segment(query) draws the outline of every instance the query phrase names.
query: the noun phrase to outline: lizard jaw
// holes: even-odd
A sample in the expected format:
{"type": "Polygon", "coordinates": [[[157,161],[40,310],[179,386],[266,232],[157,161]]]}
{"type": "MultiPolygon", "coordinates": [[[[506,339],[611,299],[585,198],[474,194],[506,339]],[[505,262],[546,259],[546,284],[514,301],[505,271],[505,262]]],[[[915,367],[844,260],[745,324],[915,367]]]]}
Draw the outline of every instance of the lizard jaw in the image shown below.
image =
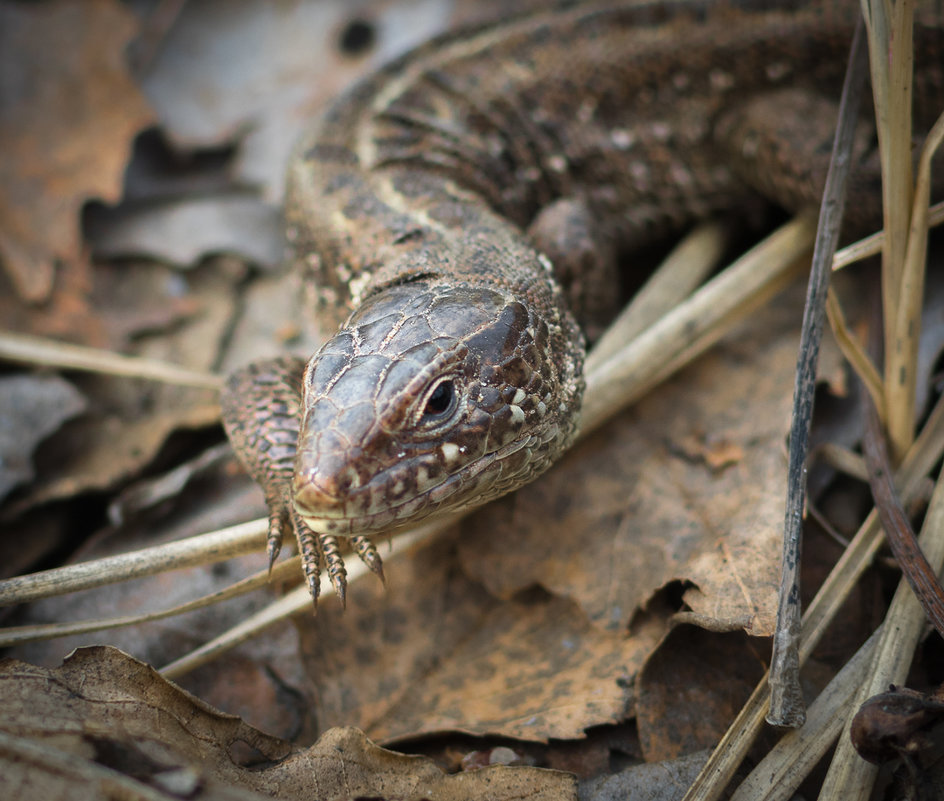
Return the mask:
{"type": "Polygon", "coordinates": [[[415,523],[430,517],[476,507],[529,481],[549,465],[549,460],[541,458],[533,460],[530,452],[554,440],[558,432],[556,425],[547,431],[513,441],[495,451],[480,458],[426,490],[393,503],[380,486],[365,485],[346,495],[334,494],[296,476],[293,503],[301,518],[313,532],[334,536],[349,537],[386,531],[415,523]],[[520,475],[510,475],[498,467],[508,465],[508,460],[516,454],[521,454],[525,468],[520,475]],[[367,510],[359,514],[349,512],[358,505],[358,495],[367,500],[367,510]]]}

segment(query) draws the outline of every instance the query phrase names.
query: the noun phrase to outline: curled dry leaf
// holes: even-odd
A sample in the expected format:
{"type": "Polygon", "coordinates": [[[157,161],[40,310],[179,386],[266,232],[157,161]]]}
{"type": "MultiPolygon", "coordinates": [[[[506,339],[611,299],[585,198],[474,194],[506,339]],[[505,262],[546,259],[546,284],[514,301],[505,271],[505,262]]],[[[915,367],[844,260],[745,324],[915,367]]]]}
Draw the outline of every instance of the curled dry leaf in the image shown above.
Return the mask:
{"type": "Polygon", "coordinates": [[[67,442],[61,442],[57,451],[57,466],[47,474],[45,482],[24,498],[18,508],[27,508],[34,505],[67,498],[86,491],[111,488],[135,473],[151,460],[172,432],[181,428],[198,428],[214,424],[218,418],[218,410],[215,404],[204,403],[130,422],[112,416],[88,421],[73,428],[67,442]]]}
{"type": "MultiPolygon", "coordinates": [[[[175,431],[211,428],[218,420],[219,410],[215,391],[118,378],[82,376],[82,386],[89,400],[89,413],[48,444],[48,457],[37,483],[18,506],[18,511],[91,491],[107,491],[122,487],[150,466],[175,431]]],[[[243,276],[242,269],[233,269],[226,259],[209,262],[183,278],[161,265],[128,265],[96,269],[96,285],[91,295],[99,320],[121,350],[134,335],[139,356],[195,370],[210,370],[217,359],[235,304],[235,286],[243,276]]]]}
{"type": "MultiPolygon", "coordinates": [[[[95,647],[76,650],[57,668],[47,669],[10,659],[0,661],[0,732],[50,755],[53,760],[49,773],[54,773],[56,763],[69,756],[93,769],[96,762],[147,786],[163,773],[195,770],[199,777],[211,777],[235,785],[246,768],[235,761],[232,749],[239,742],[250,749],[256,759],[279,761],[292,753],[291,745],[253,729],[234,716],[220,713],[161,678],[152,668],[112,648],[95,647]]],[[[0,796],[14,799],[17,787],[40,786],[53,780],[41,764],[31,764],[11,759],[0,772],[0,796]]],[[[93,798],[91,783],[103,780],[93,771],[77,770],[75,792],[93,798]]]]}
{"type": "Polygon", "coordinates": [[[227,195],[169,200],[161,204],[99,211],[87,232],[91,247],[97,257],[114,258],[133,256],[149,256],[186,268],[196,263],[208,253],[223,252],[236,253],[253,263],[272,269],[277,267],[283,256],[284,245],[279,209],[241,192],[227,195]]]}
{"type": "Polygon", "coordinates": [[[5,798],[21,797],[26,787],[33,797],[98,798],[123,793],[123,797],[187,797],[199,790],[202,798],[224,798],[343,799],[365,796],[406,799],[423,798],[451,801],[478,798],[566,801],[577,798],[574,776],[535,768],[495,767],[449,777],[424,758],[403,756],[377,747],[355,729],[331,729],[310,749],[301,749],[254,729],[236,717],[219,712],[160,677],[152,668],[112,648],[95,647],[77,650],[57,668],[49,670],[9,659],[0,661],[0,794],[5,798]]]}
{"type": "Polygon", "coordinates": [[[487,798],[496,801],[577,801],[576,779],[572,774],[532,767],[496,765],[447,776],[426,758],[399,754],[376,746],[359,731],[351,728],[335,728],[326,732],[315,745],[266,771],[266,790],[281,798],[299,798],[352,799],[373,796],[385,799],[427,799],[431,801],[461,801],[487,798]]]}
{"type": "Polygon", "coordinates": [[[944,722],[944,699],[937,696],[892,686],[888,691],[869,698],[860,708],[853,719],[850,736],[857,751],[867,761],[878,764],[900,757],[917,756],[920,751],[930,749],[934,743],[933,729],[938,728],[937,739],[941,746],[941,726],[944,722]]]}

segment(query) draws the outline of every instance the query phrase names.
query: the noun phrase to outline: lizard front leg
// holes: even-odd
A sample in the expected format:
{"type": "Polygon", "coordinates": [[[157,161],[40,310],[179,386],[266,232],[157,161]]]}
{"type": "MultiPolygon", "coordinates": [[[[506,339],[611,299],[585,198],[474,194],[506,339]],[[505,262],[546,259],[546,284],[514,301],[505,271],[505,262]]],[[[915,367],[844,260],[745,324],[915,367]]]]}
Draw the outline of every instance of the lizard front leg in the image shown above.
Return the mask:
{"type": "MultiPolygon", "coordinates": [[[[331,580],[343,605],[346,591],[346,572],[335,536],[314,533],[294,509],[292,484],[301,413],[301,382],[306,363],[298,357],[287,356],[250,364],[230,375],[221,396],[222,416],[226,432],[238,456],[254,480],[262,487],[269,510],[267,546],[270,568],[280,551],[285,533],[291,529],[297,540],[304,571],[313,599],[318,600],[321,566],[326,566],[331,580]]],[[[370,568],[382,577],[381,561],[369,537],[351,537],[354,549],[370,568]]]]}

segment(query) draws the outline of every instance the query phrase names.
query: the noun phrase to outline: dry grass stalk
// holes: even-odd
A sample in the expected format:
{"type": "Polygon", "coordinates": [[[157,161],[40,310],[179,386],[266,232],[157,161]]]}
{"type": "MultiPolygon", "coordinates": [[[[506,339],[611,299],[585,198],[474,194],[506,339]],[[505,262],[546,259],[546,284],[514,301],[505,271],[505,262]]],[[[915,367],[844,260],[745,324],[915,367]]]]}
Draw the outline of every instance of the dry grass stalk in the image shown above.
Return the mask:
{"type": "Polygon", "coordinates": [[[922,291],[921,282],[903,285],[914,189],[911,147],[913,50],[912,46],[913,4],[910,0],[889,4],[882,0],[863,0],[863,12],[868,30],[873,91],[882,174],[884,225],[886,236],[882,253],[882,292],[884,319],[885,391],[886,426],[893,460],[897,463],[909,446],[914,434],[914,404],[917,332],[905,330],[903,339],[899,316],[903,311],[913,322],[920,313],[922,291]]]}

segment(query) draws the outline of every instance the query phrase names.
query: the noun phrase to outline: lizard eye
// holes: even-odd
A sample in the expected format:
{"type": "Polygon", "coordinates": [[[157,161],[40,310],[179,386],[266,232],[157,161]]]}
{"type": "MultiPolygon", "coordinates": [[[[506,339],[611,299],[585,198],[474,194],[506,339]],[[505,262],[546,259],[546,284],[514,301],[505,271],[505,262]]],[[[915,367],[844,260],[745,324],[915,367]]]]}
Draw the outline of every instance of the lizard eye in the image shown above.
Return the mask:
{"type": "Polygon", "coordinates": [[[437,383],[427,397],[421,421],[425,423],[435,423],[449,416],[455,408],[457,403],[454,381],[445,378],[437,383]]]}

